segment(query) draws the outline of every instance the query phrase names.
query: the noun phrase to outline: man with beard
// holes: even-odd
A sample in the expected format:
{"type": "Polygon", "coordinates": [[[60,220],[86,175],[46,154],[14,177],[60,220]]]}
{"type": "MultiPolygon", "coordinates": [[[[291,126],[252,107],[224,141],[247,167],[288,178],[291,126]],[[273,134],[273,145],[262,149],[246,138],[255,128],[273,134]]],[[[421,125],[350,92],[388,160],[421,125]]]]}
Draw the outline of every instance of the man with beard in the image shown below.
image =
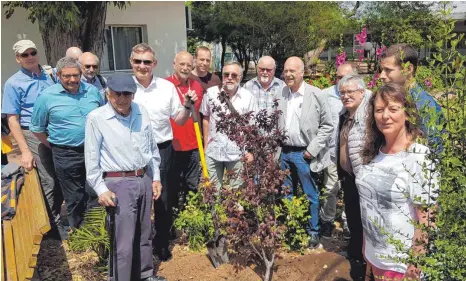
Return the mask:
{"type": "Polygon", "coordinates": [[[136,83],[137,89],[135,94],[134,101],[146,108],[150,117],[154,135],[161,157],[161,163],[160,167],[161,181],[163,188],[161,196],[155,203],[155,225],[156,235],[154,241],[154,251],[160,260],[164,261],[168,261],[172,256],[168,248],[169,244],[169,233],[172,223],[172,202],[169,198],[173,198],[172,193],[176,191],[173,185],[173,181],[174,177],[172,168],[174,156],[174,152],[172,142],[173,136],[170,118],[178,125],[184,125],[190,116],[192,100],[195,104],[199,97],[193,92],[188,92],[183,95],[183,105],[181,102],[175,86],[170,82],[162,78],[157,77],[153,75],[153,70],[156,66],[157,62],[154,49],[146,43],[142,43],[133,47],[130,60],[134,75],[133,77],[136,83]]]}
{"type": "Polygon", "coordinates": [[[259,59],[257,66],[257,77],[254,78],[245,83],[244,88],[251,92],[255,98],[258,105],[258,110],[266,110],[269,115],[274,109],[273,108],[274,101],[282,90],[285,85],[283,81],[275,77],[276,64],[274,59],[269,56],[264,56],[259,59]]]}
{"type": "Polygon", "coordinates": [[[81,66],[82,74],[81,81],[88,83],[95,86],[99,91],[102,95],[105,101],[105,96],[106,80],[104,77],[97,73],[99,66],[99,60],[96,55],[90,52],[84,52],[79,58],[79,62],[81,66]]]}
{"type": "MultiPolygon", "coordinates": [[[[199,183],[200,163],[200,158],[194,125],[193,117],[191,116],[184,125],[179,125],[175,123],[173,119],[170,119],[173,133],[173,147],[175,151],[174,158],[174,173],[175,179],[173,188],[181,188],[172,195],[178,194],[179,198],[174,198],[175,204],[179,202],[179,208],[182,208],[186,194],[190,191],[196,192],[199,183]]],[[[174,84],[180,101],[183,101],[183,95],[189,92],[194,92],[198,98],[194,105],[196,115],[199,116],[199,111],[203,95],[203,90],[200,83],[190,78],[190,75],[193,64],[193,57],[188,51],[182,51],[176,54],[173,65],[175,72],[166,79],[174,84]]]]}
{"type": "Polygon", "coordinates": [[[311,217],[306,228],[306,232],[310,235],[309,248],[315,248],[320,245],[319,230],[319,190],[316,184],[316,174],[332,164],[328,145],[333,133],[332,113],[326,97],[321,90],[308,84],[303,81],[304,71],[304,63],[299,57],[291,57],[286,60],[284,67],[285,80],[286,86],[279,95],[279,102],[278,109],[284,113],[280,116],[278,124],[280,129],[286,131],[287,138],[282,145],[280,160],[281,170],[289,170],[290,174],[285,179],[284,186],[290,188],[290,194],[286,197],[290,198],[295,194],[299,182],[308,200],[311,217]]]}
{"type": "MultiPolygon", "coordinates": [[[[219,187],[223,186],[223,179],[226,168],[227,173],[238,173],[242,166],[241,160],[242,154],[238,146],[225,135],[221,133],[217,132],[218,112],[213,111],[213,106],[220,106],[223,111],[225,105],[220,102],[219,98],[221,91],[225,92],[235,110],[241,115],[250,111],[257,112],[257,104],[252,94],[247,90],[240,86],[243,71],[241,65],[237,62],[229,62],[223,68],[223,86],[221,90],[216,86],[209,88],[203,99],[200,112],[203,114],[203,128],[204,142],[207,166],[211,182],[215,184],[219,187]]],[[[230,181],[230,187],[234,188],[241,185],[241,181],[239,175],[232,181],[230,181]]],[[[252,161],[252,154],[248,152],[245,156],[248,161],[252,161]]],[[[226,110],[229,114],[232,109],[226,110]]]]}
{"type": "Polygon", "coordinates": [[[57,72],[60,82],[42,91],[34,106],[31,121],[30,129],[39,140],[47,147],[51,147],[56,175],[64,197],[67,209],[69,224],[71,229],[78,228],[82,222],[87,205],[88,193],[85,189],[86,178],[84,152],[84,139],[85,123],[88,113],[104,104],[102,97],[96,87],[80,82],[81,70],[77,61],[69,57],[64,57],[57,62],[57,72]]]}
{"type": "Polygon", "coordinates": [[[220,86],[221,84],[220,78],[216,75],[210,72],[209,73],[211,61],[211,53],[210,49],[204,46],[196,48],[195,55],[195,67],[192,71],[192,79],[194,79],[201,83],[202,87],[204,91],[213,86],[220,86]]]}

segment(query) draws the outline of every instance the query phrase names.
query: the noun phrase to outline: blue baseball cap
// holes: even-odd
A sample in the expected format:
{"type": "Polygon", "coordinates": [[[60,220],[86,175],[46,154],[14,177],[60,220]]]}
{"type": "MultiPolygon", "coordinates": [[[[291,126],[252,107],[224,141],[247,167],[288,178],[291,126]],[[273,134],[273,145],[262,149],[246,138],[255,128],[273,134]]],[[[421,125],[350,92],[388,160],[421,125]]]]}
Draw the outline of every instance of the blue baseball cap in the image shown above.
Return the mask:
{"type": "Polygon", "coordinates": [[[117,72],[108,78],[107,83],[107,87],[111,89],[112,91],[117,92],[125,92],[136,93],[137,89],[136,83],[131,75],[127,73],[117,72]]]}

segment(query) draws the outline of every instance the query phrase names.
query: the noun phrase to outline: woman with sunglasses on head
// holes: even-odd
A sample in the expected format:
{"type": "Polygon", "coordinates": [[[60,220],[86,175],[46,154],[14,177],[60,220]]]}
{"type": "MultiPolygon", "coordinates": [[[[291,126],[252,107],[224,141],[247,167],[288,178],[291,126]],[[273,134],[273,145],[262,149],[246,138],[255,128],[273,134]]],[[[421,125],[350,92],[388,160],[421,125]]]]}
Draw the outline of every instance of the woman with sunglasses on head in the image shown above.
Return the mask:
{"type": "Polygon", "coordinates": [[[361,213],[364,232],[364,255],[369,267],[372,271],[376,280],[401,280],[405,278],[412,278],[406,280],[419,280],[419,271],[414,265],[404,263],[403,260],[408,257],[408,251],[413,250],[415,254],[422,252],[427,238],[421,230],[413,225],[415,221],[425,225],[431,220],[430,208],[425,211],[425,206],[430,207],[434,205],[434,195],[438,189],[436,175],[433,171],[433,166],[427,157],[429,149],[416,141],[423,135],[420,129],[420,119],[413,101],[403,88],[398,85],[390,83],[379,88],[369,101],[369,114],[366,125],[366,139],[364,148],[361,153],[363,160],[363,165],[357,175],[356,182],[360,196],[361,213]],[[403,249],[396,247],[394,241],[398,243],[403,249]]]}

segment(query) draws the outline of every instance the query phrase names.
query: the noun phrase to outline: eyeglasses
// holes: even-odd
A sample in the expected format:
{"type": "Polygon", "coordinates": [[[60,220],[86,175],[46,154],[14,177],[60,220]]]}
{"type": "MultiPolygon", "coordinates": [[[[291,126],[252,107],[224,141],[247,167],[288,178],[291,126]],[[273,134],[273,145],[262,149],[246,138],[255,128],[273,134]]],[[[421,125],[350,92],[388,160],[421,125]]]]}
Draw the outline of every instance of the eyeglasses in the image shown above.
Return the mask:
{"type": "Polygon", "coordinates": [[[81,77],[81,74],[67,74],[63,75],[60,75],[60,78],[65,79],[75,78],[78,79],[81,77]]]}
{"type": "Polygon", "coordinates": [[[29,58],[27,57],[31,56],[33,57],[37,55],[37,51],[33,51],[30,53],[24,53],[20,54],[20,57],[25,58],[29,58]]]}
{"type": "Polygon", "coordinates": [[[83,66],[87,69],[90,69],[92,66],[93,69],[97,69],[100,67],[97,65],[85,65],[83,66]]]}
{"type": "Polygon", "coordinates": [[[353,94],[360,91],[362,91],[362,89],[356,89],[354,90],[340,91],[339,94],[342,98],[343,97],[346,95],[351,96],[355,95],[353,94]]]}
{"type": "Polygon", "coordinates": [[[239,75],[235,73],[224,72],[223,74],[222,72],[222,76],[223,78],[227,78],[231,77],[233,79],[237,79],[239,75]]]}
{"type": "Polygon", "coordinates": [[[121,92],[111,91],[111,93],[112,93],[118,98],[123,95],[123,96],[127,98],[132,96],[134,93],[126,91],[121,92]]]}
{"type": "Polygon", "coordinates": [[[132,60],[134,64],[138,65],[142,63],[147,66],[151,65],[154,62],[151,60],[146,60],[134,59],[132,60]]]}
{"type": "Polygon", "coordinates": [[[258,72],[265,72],[270,73],[275,69],[270,69],[266,68],[258,67],[258,72]]]}

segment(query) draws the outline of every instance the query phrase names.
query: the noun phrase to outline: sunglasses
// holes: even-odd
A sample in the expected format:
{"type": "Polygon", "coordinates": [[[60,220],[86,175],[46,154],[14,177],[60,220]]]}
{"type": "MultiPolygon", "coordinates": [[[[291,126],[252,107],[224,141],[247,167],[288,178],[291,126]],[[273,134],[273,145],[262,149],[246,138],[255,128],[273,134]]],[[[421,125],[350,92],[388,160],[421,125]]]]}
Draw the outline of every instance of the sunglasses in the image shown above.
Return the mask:
{"type": "Polygon", "coordinates": [[[261,72],[265,72],[270,73],[274,70],[272,69],[258,67],[258,71],[261,72]]]}
{"type": "Polygon", "coordinates": [[[129,97],[133,95],[134,93],[126,91],[120,92],[112,91],[113,94],[118,98],[123,95],[125,97],[129,97]]]}
{"type": "Polygon", "coordinates": [[[222,76],[223,78],[227,78],[232,77],[230,78],[234,79],[238,78],[239,75],[235,73],[224,72],[223,74],[222,72],[222,76]]]}
{"type": "Polygon", "coordinates": [[[92,66],[93,69],[97,69],[100,67],[97,65],[85,65],[83,66],[87,69],[90,69],[92,66]]]}
{"type": "Polygon", "coordinates": [[[24,53],[20,54],[20,57],[25,58],[29,58],[27,57],[31,56],[33,57],[37,55],[37,51],[33,51],[30,53],[24,53]]]}
{"type": "Polygon", "coordinates": [[[355,93],[364,90],[362,89],[354,89],[356,90],[340,91],[339,93],[341,97],[344,97],[345,95],[352,96],[350,97],[354,96],[355,93]]]}
{"type": "Polygon", "coordinates": [[[134,64],[138,65],[142,63],[147,66],[151,65],[154,62],[151,60],[146,60],[134,59],[132,60],[134,64]]]}

